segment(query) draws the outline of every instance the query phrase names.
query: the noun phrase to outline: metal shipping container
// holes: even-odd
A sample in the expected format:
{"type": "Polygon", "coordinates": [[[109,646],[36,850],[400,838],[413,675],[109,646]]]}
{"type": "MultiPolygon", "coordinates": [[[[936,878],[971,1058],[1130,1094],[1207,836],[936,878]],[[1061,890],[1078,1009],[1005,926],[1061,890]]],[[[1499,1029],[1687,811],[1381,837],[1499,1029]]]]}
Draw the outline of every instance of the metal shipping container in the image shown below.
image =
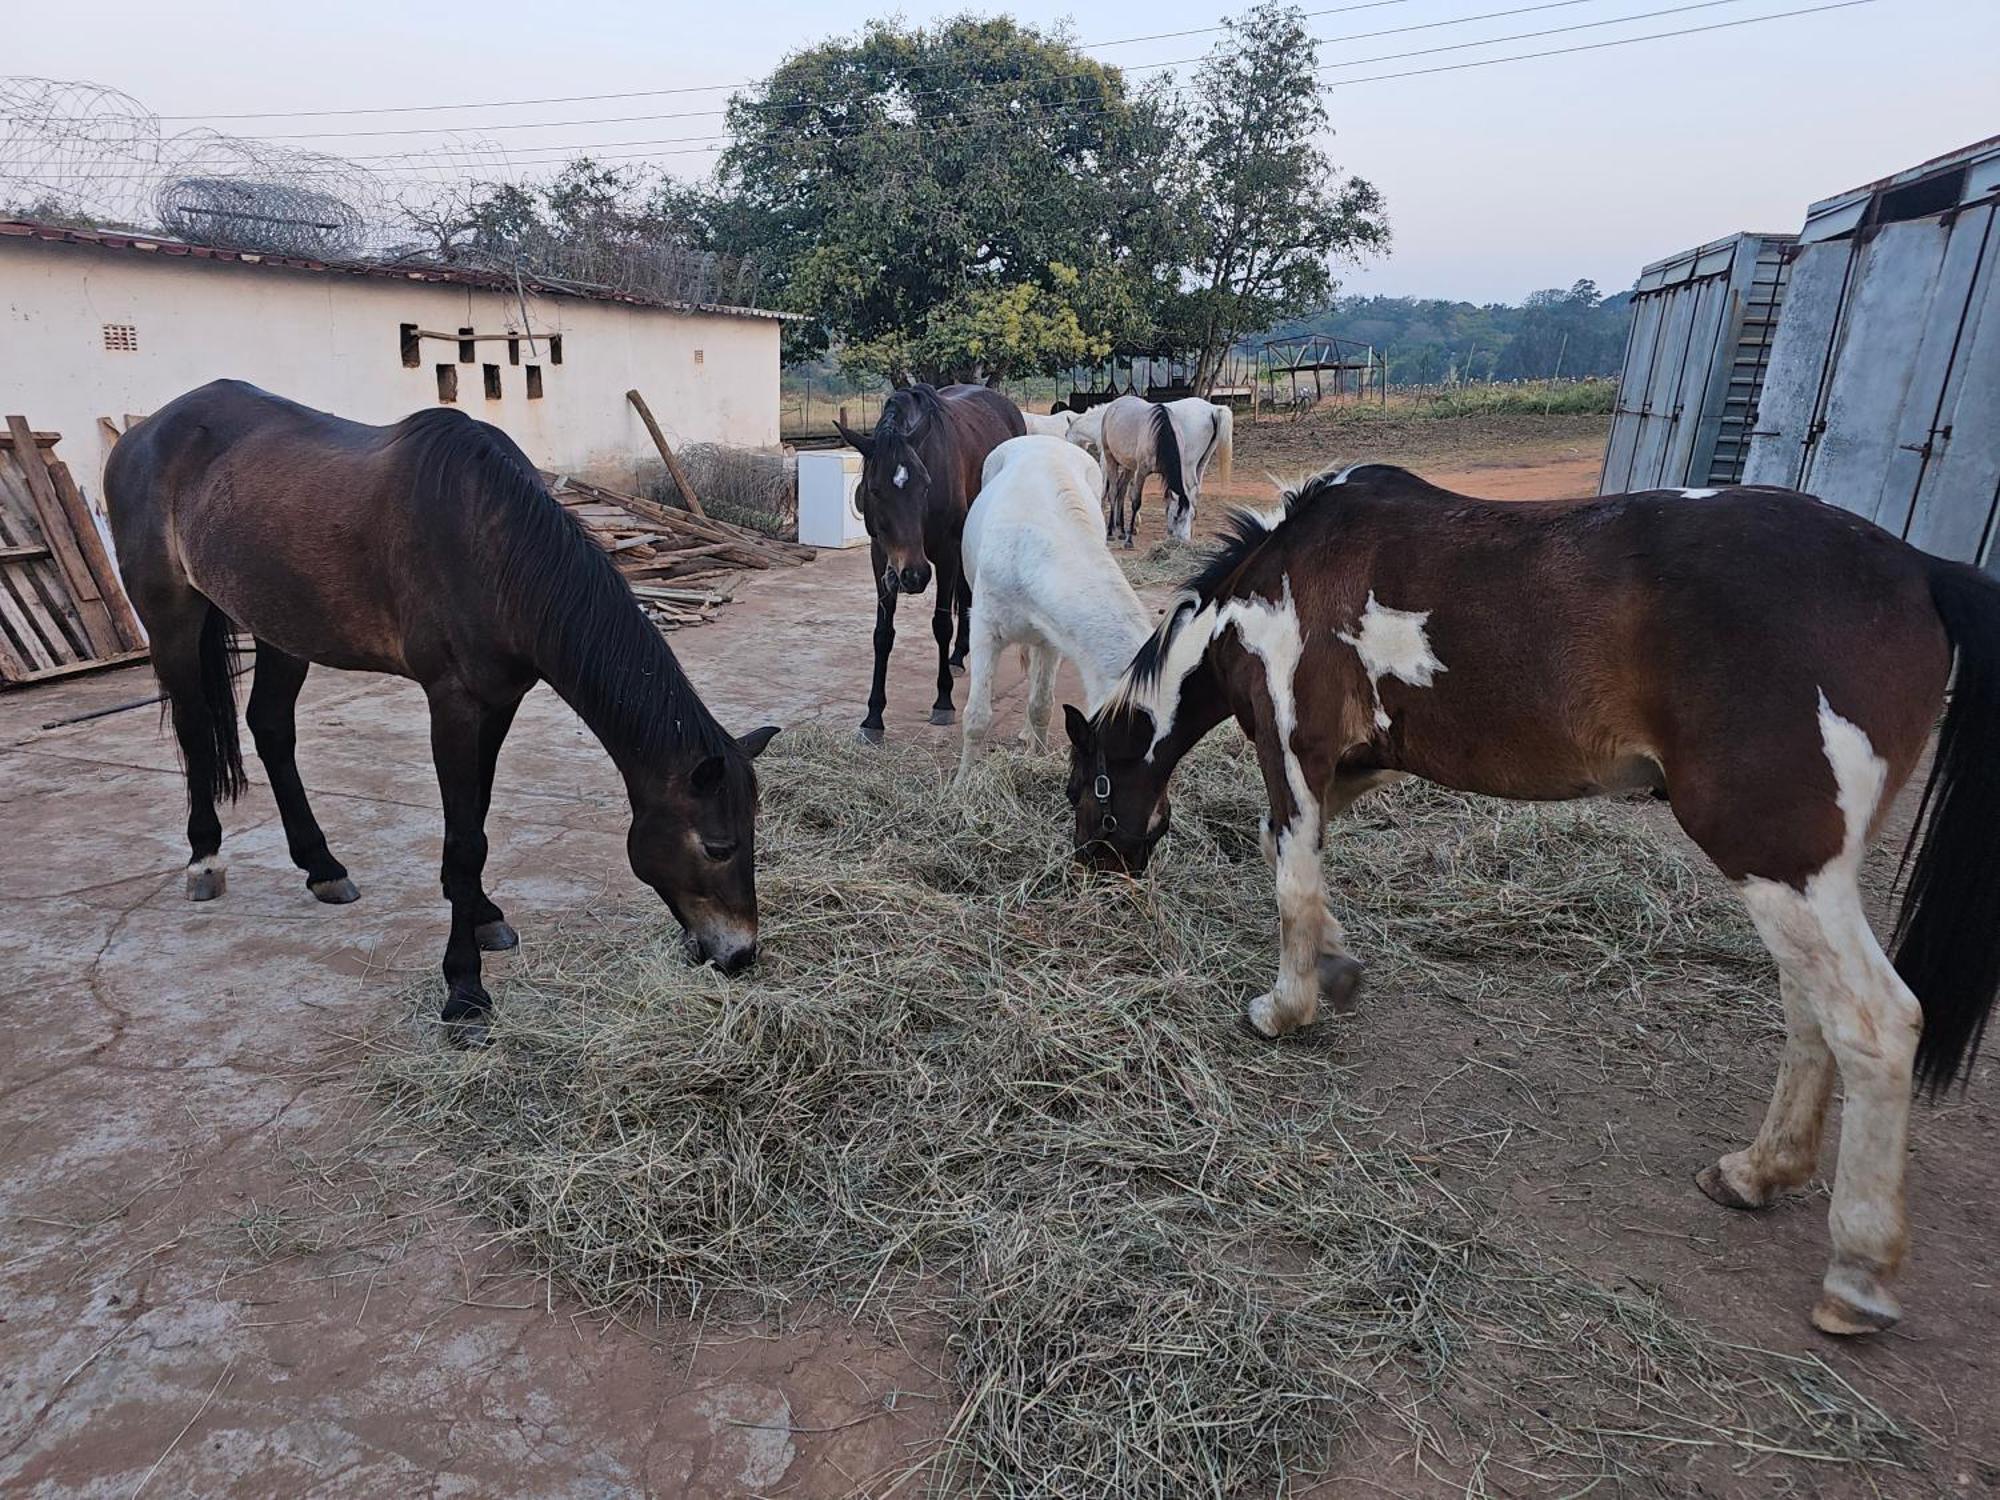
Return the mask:
{"type": "Polygon", "coordinates": [[[1787,278],[1785,252],[1793,236],[1741,233],[1645,266],[1637,283],[1617,402],[1599,487],[1602,493],[1738,482],[1787,278]]]}
{"type": "Polygon", "coordinates": [[[1860,514],[1927,551],[1993,568],[1996,507],[2000,502],[2000,237],[1994,218],[2000,199],[2000,136],[1811,206],[1801,233],[1744,476],[1745,481],[1799,487],[1860,514]]]}

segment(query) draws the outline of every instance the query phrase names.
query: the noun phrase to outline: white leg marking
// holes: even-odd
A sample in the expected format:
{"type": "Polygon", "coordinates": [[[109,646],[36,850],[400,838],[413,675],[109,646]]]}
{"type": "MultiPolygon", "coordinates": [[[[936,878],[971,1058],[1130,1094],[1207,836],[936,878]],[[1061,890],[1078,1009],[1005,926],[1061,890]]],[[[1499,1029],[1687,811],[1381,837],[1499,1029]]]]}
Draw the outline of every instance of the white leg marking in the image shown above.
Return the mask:
{"type": "Polygon", "coordinates": [[[219,855],[213,855],[189,862],[186,870],[191,874],[203,874],[219,872],[225,868],[225,863],[219,855]]]}
{"type": "Polygon", "coordinates": [[[1885,956],[1865,918],[1856,877],[1869,829],[1886,787],[1887,769],[1861,728],[1834,712],[1821,693],[1818,714],[1824,752],[1834,775],[1845,830],[1841,850],[1798,891],[1780,882],[1751,877],[1742,887],[1753,921],[1779,964],[1801,987],[1839,1070],[1846,1099],[1829,1227],[1835,1254],[1824,1283],[1826,1293],[1881,1326],[1898,1316],[1897,1302],[1885,1283],[1902,1259],[1907,1240],[1903,1182],[1912,1068],[1921,1018],[1919,1004],[1885,956]]]}
{"type": "Polygon", "coordinates": [[[1412,686],[1431,687],[1436,673],[1448,670],[1433,652],[1424,629],[1431,612],[1395,610],[1381,605],[1371,590],[1356,633],[1339,633],[1337,638],[1355,650],[1369,678],[1375,701],[1374,723],[1378,729],[1388,729],[1392,721],[1382,702],[1380,684],[1386,675],[1412,686]]]}

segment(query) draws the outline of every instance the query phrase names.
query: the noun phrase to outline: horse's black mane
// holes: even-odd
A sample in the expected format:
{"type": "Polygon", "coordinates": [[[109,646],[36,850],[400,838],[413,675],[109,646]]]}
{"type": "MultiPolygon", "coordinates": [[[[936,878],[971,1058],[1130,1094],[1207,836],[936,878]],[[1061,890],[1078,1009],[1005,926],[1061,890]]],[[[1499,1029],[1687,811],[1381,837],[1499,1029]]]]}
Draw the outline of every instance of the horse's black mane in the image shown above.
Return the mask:
{"type": "Polygon", "coordinates": [[[1222,531],[1201,566],[1181,587],[1160,626],[1143,642],[1127,670],[1121,690],[1108,699],[1099,717],[1123,711],[1158,683],[1169,648],[1187,619],[1217,601],[1238,573],[1265,542],[1335,488],[1384,477],[1415,478],[1397,466],[1372,464],[1322,472],[1282,494],[1282,512],[1275,516],[1235,506],[1226,514],[1222,531]]]}
{"type": "Polygon", "coordinates": [[[532,644],[535,666],[615,754],[653,762],[666,755],[741,757],[740,748],[709,712],[607,554],[548,492],[534,466],[503,431],[458,412],[435,408],[415,414],[399,425],[395,441],[412,459],[416,503],[433,507],[457,499],[497,548],[490,562],[489,593],[499,611],[512,614],[532,644]]]}

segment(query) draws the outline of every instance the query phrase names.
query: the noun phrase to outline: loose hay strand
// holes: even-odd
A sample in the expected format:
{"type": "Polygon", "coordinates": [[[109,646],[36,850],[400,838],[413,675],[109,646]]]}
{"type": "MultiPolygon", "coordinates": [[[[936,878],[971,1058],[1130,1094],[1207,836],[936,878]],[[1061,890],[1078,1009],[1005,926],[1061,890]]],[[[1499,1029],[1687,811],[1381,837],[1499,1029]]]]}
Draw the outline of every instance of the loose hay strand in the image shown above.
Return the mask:
{"type": "MultiPolygon", "coordinates": [[[[811,730],[781,738],[762,762],[762,959],[747,982],[686,967],[655,912],[538,946],[504,990],[493,1049],[466,1059],[412,1026],[385,1041],[376,1080],[458,1163],[456,1194],[590,1307],[753,1317],[816,1301],[870,1327],[915,1326],[941,1339],[963,1401],[922,1468],[935,1493],[1140,1496],[1282,1494],[1339,1464],[1343,1444],[1407,1427],[1410,1442],[1475,1476],[1504,1467],[1554,1492],[1657,1473],[1663,1454],[1716,1451],[1732,1461],[1910,1462],[1912,1436],[1819,1365],[1726,1346],[1649,1300],[1609,1291],[1522,1248],[1372,1128],[1323,1050],[1253,1043],[1226,1024],[1270,966],[1271,894],[1254,835],[1263,796],[1249,767],[1216,744],[1192,756],[1176,783],[1175,836],[1145,881],[1083,879],[1070,864],[1056,764],[995,755],[960,794],[925,750],[866,750],[811,730]]],[[[1566,984],[1623,995],[1670,971],[1719,1005],[1743,1006],[1762,984],[1762,961],[1720,882],[1629,819],[1592,808],[1509,808],[1412,786],[1364,803],[1338,827],[1329,871],[1358,949],[1406,990],[1476,991],[1481,968],[1532,960],[1566,984]]]]}

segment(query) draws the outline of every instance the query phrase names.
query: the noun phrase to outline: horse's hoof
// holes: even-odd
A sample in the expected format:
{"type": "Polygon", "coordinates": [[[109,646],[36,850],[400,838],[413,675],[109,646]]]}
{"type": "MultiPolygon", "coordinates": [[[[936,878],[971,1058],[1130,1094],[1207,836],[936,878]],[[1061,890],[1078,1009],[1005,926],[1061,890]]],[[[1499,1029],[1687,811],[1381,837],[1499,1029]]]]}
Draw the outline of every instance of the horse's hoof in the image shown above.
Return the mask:
{"type": "Polygon", "coordinates": [[[1755,1211],[1767,1206],[1767,1201],[1758,1201],[1738,1189],[1730,1180],[1721,1163],[1717,1162],[1706,1167],[1695,1175],[1695,1183],[1705,1196],[1719,1205],[1738,1211],[1755,1211]]]}
{"type": "Polygon", "coordinates": [[[225,893],[227,885],[226,869],[218,864],[203,867],[189,866],[186,873],[186,898],[191,901],[202,902],[217,899],[225,893]]]}
{"type": "Polygon", "coordinates": [[[1820,1332],[1839,1337],[1855,1337],[1883,1332],[1899,1322],[1900,1313],[1891,1300],[1887,1306],[1872,1309],[1864,1308],[1833,1292],[1823,1292],[1810,1313],[1810,1321],[1820,1332]]]}
{"type": "Polygon", "coordinates": [[[444,1022],[444,1033],[447,1044],[458,1051],[481,1051],[491,1045],[490,1017],[484,1013],[459,1020],[444,1022]]]}
{"type": "Polygon", "coordinates": [[[1316,964],[1322,1001],[1336,1015],[1351,1015],[1358,1009],[1364,974],[1363,964],[1348,954],[1322,954],[1316,964]]]}
{"type": "Polygon", "coordinates": [[[966,664],[962,661],[952,661],[948,663],[949,672],[955,677],[963,677],[966,673],[966,664]]]}
{"type": "Polygon", "coordinates": [[[884,742],[885,732],[882,727],[863,725],[857,730],[857,741],[864,744],[879,746],[884,742]]]}
{"type": "Polygon", "coordinates": [[[956,722],[955,710],[948,708],[933,708],[929,716],[929,724],[941,726],[949,726],[956,722]]]}
{"type": "Polygon", "coordinates": [[[1251,1000],[1244,1011],[1242,1019],[1245,1027],[1251,1034],[1262,1040],[1276,1040],[1285,1034],[1285,1029],[1277,1018],[1274,992],[1266,992],[1251,1000]]]}
{"type": "Polygon", "coordinates": [[[319,901],[326,904],[340,905],[352,903],[360,898],[358,888],[351,879],[344,876],[335,879],[308,883],[309,892],[319,901]]]}
{"type": "Polygon", "coordinates": [[[1123,545],[1126,550],[1133,550],[1135,547],[1135,537],[1129,534],[1124,539],[1123,545]]]}
{"type": "Polygon", "coordinates": [[[496,919],[479,925],[475,929],[475,941],[481,950],[491,952],[506,951],[518,947],[518,934],[505,920],[496,919]]]}

